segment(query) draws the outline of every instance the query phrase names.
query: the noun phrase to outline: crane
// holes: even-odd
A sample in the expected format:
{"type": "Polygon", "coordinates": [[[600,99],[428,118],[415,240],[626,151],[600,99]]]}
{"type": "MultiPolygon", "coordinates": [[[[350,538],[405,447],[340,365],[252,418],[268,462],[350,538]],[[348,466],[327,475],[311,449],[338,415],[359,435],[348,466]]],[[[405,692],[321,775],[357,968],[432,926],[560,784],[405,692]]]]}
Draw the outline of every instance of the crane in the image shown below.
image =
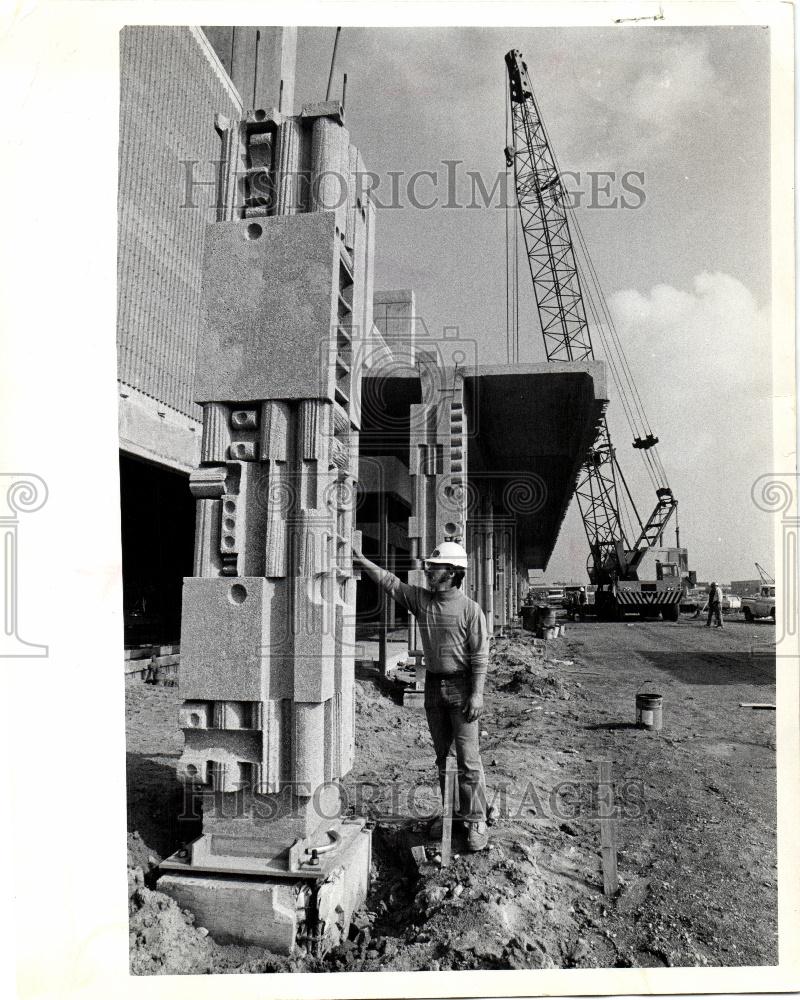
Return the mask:
{"type": "Polygon", "coordinates": [[[657,452],[658,439],[650,427],[584,243],[576,217],[572,215],[589,269],[589,282],[599,294],[599,303],[584,293],[570,227],[571,204],[565,194],[559,170],[520,51],[514,48],[506,56],[512,141],[505,149],[507,167],[513,167],[519,214],[548,361],[581,361],[595,358],[585,303],[589,303],[595,328],[612,349],[608,361],[634,435],[633,446],[643,456],[656,492],[656,504],[646,522],[640,518],[612,444],[605,416],[600,421],[592,447],[583,462],[576,485],[576,495],[590,551],[587,568],[590,582],[596,586],[597,612],[618,616],[626,605],[640,611],[645,605],[663,612],[665,618],[677,619],[681,592],[681,574],[686,568],[685,550],[677,546],[672,557],[654,561],[656,546],[662,545],[664,530],[678,507],[657,452]],[[623,491],[638,524],[628,538],[620,516],[620,496],[623,491]],[[648,570],[657,579],[646,582],[648,570]]]}
{"type": "Polygon", "coordinates": [[[775,584],[775,580],[760,564],[756,562],[755,565],[760,576],[762,584],[766,585],[775,584]]]}

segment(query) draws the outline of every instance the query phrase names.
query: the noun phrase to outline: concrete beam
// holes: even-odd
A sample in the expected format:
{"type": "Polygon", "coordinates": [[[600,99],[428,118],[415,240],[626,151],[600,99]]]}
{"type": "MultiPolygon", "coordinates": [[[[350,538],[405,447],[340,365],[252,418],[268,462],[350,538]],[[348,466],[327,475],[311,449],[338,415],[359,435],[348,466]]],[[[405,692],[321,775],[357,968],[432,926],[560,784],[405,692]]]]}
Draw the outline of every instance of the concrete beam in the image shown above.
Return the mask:
{"type": "Polygon", "coordinates": [[[405,503],[410,506],[412,502],[412,492],[409,477],[409,468],[395,457],[385,456],[376,456],[360,457],[359,464],[359,484],[360,490],[366,493],[381,493],[395,496],[405,503]]]}
{"type": "Polygon", "coordinates": [[[181,472],[190,472],[199,464],[202,424],[128,385],[119,382],[118,428],[120,447],[123,452],[181,472]]]}

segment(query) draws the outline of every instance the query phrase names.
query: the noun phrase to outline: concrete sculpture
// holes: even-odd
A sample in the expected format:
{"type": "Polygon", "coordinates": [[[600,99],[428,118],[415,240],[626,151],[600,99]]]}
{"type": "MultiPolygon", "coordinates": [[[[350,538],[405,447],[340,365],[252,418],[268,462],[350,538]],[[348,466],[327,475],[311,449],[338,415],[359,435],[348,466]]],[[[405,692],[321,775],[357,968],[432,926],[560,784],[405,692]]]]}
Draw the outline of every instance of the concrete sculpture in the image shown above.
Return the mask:
{"type": "MultiPolygon", "coordinates": [[[[343,127],[341,107],[331,102],[304,108],[301,116],[285,118],[276,112],[251,112],[228,143],[231,157],[245,160],[240,216],[210,226],[204,266],[202,331],[197,370],[197,401],[204,406],[202,462],[189,481],[197,506],[194,576],[184,584],[180,679],[185,749],[179,766],[185,780],[203,790],[203,836],[165,863],[159,888],[173,896],[220,940],[241,939],[288,953],[299,940],[320,951],[346,934],[352,910],[367,894],[371,840],[362,820],[343,817],[338,781],[352,767],[354,748],[354,672],[355,580],[351,559],[358,452],[360,368],[366,363],[364,331],[371,331],[373,208],[357,196],[354,182],[360,159],[343,127]]],[[[230,191],[238,184],[232,167],[225,173],[230,191]]]]}

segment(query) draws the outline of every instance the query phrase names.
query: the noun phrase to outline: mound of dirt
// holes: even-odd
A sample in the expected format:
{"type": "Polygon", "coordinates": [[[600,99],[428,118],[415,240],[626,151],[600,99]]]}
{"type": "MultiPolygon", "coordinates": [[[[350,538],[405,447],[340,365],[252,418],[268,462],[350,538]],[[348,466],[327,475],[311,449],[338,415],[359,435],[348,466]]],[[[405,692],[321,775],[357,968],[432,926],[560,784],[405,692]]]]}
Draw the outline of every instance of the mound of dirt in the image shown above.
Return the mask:
{"type": "Polygon", "coordinates": [[[137,975],[168,974],[200,974],[212,971],[213,945],[206,930],[194,926],[194,916],[187,910],[182,911],[171,897],[147,887],[146,882],[151,881],[157,859],[149,850],[136,832],[128,837],[128,876],[130,973],[137,975]]]}
{"type": "Polygon", "coordinates": [[[560,660],[544,651],[538,656],[528,639],[523,634],[513,633],[494,640],[490,656],[490,666],[497,690],[512,694],[534,695],[544,699],[551,698],[569,700],[571,696],[570,686],[560,669],[566,661],[560,660]]]}

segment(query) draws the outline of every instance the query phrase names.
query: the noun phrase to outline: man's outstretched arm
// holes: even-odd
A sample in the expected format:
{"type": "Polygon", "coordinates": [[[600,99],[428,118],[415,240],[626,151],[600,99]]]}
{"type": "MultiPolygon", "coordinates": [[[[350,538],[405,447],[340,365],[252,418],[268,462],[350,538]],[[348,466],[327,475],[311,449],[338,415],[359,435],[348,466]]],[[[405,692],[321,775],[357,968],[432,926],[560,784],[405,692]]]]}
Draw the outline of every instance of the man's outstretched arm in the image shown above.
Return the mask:
{"type": "Polygon", "coordinates": [[[383,569],[373,562],[368,559],[364,556],[360,546],[354,540],[352,547],[353,560],[359,565],[376,584],[384,587],[384,581],[390,581],[397,578],[393,574],[388,571],[383,569]]]}
{"type": "Polygon", "coordinates": [[[360,546],[354,542],[352,548],[354,562],[379,586],[384,590],[399,604],[407,610],[414,614],[418,613],[417,603],[415,597],[415,589],[402,582],[398,577],[369,560],[364,556],[360,546]]]}

